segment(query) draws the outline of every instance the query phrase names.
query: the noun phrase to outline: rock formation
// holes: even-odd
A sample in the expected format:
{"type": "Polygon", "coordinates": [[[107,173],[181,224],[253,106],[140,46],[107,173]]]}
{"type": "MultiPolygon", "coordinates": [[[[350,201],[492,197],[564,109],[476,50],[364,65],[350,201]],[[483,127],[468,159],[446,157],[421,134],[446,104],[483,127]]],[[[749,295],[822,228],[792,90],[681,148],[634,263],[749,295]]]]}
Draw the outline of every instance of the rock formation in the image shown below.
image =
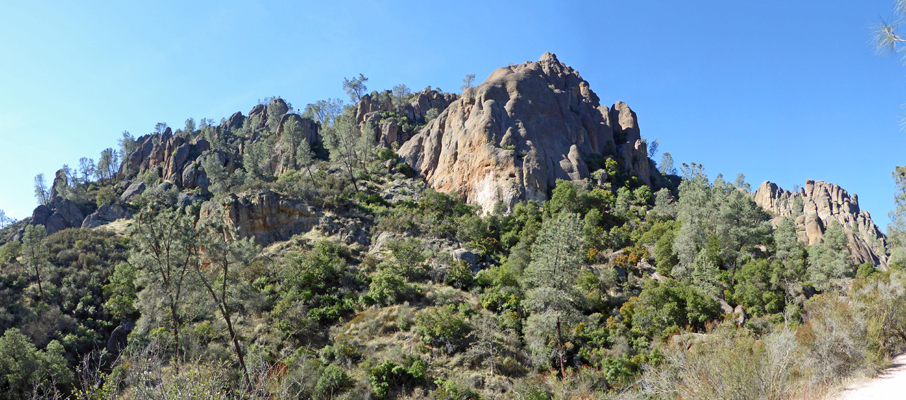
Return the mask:
{"type": "MultiPolygon", "coordinates": [[[[241,112],[234,113],[231,117],[215,128],[213,132],[219,142],[223,142],[230,150],[214,149],[204,137],[196,133],[182,132],[175,134],[168,127],[164,133],[144,135],[138,138],[136,149],[126,156],[119,174],[121,178],[131,178],[150,170],[165,181],[172,182],[178,189],[208,188],[209,180],[201,164],[204,159],[217,154],[227,170],[231,172],[240,166],[240,160],[244,147],[252,143],[263,140],[274,135],[266,129],[268,118],[268,107],[275,107],[286,109],[287,105],[282,99],[276,98],[267,106],[260,104],[255,106],[249,113],[249,117],[243,116],[241,112]],[[245,137],[233,133],[246,128],[250,129],[245,137]]],[[[303,136],[311,143],[321,140],[319,125],[309,118],[304,118],[296,114],[283,114],[279,123],[276,127],[275,140],[268,142],[274,149],[269,167],[271,173],[278,175],[286,171],[285,161],[288,150],[284,150],[279,139],[288,121],[293,120],[298,124],[303,136]]]]}
{"type": "Polygon", "coordinates": [[[576,71],[557,60],[555,55],[546,52],[539,61],[509,66],[495,70],[482,85],[467,89],[436,118],[399,149],[398,154],[418,172],[433,189],[446,192],[461,191],[469,203],[481,205],[484,211],[491,211],[497,201],[502,201],[510,208],[521,199],[546,200],[557,179],[580,180],[590,176],[584,157],[594,154],[611,155],[621,160],[624,171],[638,176],[644,182],[650,184],[650,164],[645,143],[641,138],[636,115],[625,103],[619,102],[610,109],[600,105],[598,97],[576,71]]]}
{"type": "MultiPolygon", "coordinates": [[[[210,144],[202,137],[194,137],[187,132],[181,132],[175,136],[168,127],[164,134],[156,134],[144,135],[138,138],[136,149],[126,157],[120,171],[121,177],[132,177],[149,170],[155,171],[157,175],[167,181],[173,182],[177,187],[196,187],[197,181],[184,181],[183,174],[185,167],[190,164],[201,154],[210,149],[210,144]]],[[[199,176],[192,176],[193,179],[199,176]]]]}
{"type": "Polygon", "coordinates": [[[434,109],[439,113],[446,109],[451,103],[457,99],[457,95],[450,93],[442,93],[429,88],[413,94],[407,103],[398,109],[394,107],[390,90],[378,93],[374,96],[366,93],[356,105],[356,121],[359,127],[364,130],[367,126],[371,126],[375,131],[376,142],[381,146],[388,147],[395,142],[400,144],[408,140],[410,135],[394,120],[382,120],[381,114],[385,112],[397,112],[401,117],[405,117],[413,124],[424,120],[429,110],[434,109]]]}
{"type": "Polygon", "coordinates": [[[239,237],[254,237],[259,244],[265,245],[278,241],[288,240],[292,236],[309,230],[319,224],[320,216],[316,210],[302,201],[283,197],[278,193],[268,190],[255,191],[239,195],[229,194],[225,200],[220,202],[214,201],[205,202],[201,208],[200,219],[203,220],[217,217],[220,212],[226,224],[237,231],[239,237]]]}
{"type": "Polygon", "coordinates": [[[869,213],[859,208],[857,195],[850,195],[836,184],[830,184],[822,181],[806,180],[805,185],[799,192],[791,192],[780,188],[774,183],[766,181],[761,184],[755,193],[755,202],[776,217],[771,222],[777,227],[782,217],[794,216],[800,241],[810,245],[823,241],[825,229],[831,221],[838,221],[843,227],[848,239],[848,246],[854,263],[859,264],[868,262],[886,269],[886,256],[884,252],[886,245],[886,237],[872,220],[869,213]]]}
{"type": "Polygon", "coordinates": [[[123,204],[120,203],[104,204],[94,212],[84,219],[81,225],[81,229],[89,229],[98,227],[112,222],[122,218],[131,218],[134,213],[135,212],[123,204]]]}

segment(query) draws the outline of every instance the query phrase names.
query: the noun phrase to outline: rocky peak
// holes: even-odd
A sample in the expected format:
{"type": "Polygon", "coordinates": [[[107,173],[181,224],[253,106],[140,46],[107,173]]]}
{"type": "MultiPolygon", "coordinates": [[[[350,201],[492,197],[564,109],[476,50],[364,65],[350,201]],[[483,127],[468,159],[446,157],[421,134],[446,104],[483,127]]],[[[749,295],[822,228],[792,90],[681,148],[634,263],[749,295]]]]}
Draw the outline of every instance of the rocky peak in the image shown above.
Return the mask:
{"type": "Polygon", "coordinates": [[[848,238],[848,245],[853,261],[857,264],[868,262],[886,269],[886,237],[872,220],[869,212],[859,209],[858,198],[854,193],[851,197],[847,191],[837,185],[821,181],[806,180],[804,186],[797,192],[788,191],[769,181],[763,182],[755,192],[755,202],[776,217],[772,221],[776,227],[783,217],[795,217],[797,232],[801,241],[809,245],[822,242],[826,228],[831,221],[837,221],[842,225],[848,238]]]}
{"type": "Polygon", "coordinates": [[[557,179],[578,180],[590,177],[585,157],[592,154],[607,154],[624,159],[622,166],[626,172],[636,175],[645,183],[650,183],[650,165],[645,144],[640,137],[636,114],[623,102],[614,105],[613,110],[599,104],[599,98],[577,71],[559,61],[554,54],[545,53],[539,61],[495,69],[483,84],[467,89],[436,118],[399,149],[399,155],[417,171],[433,189],[448,192],[460,190],[471,204],[480,204],[485,211],[492,211],[498,200],[511,207],[520,200],[546,200],[557,179]],[[620,143],[615,142],[615,129],[619,133],[620,143]]]}

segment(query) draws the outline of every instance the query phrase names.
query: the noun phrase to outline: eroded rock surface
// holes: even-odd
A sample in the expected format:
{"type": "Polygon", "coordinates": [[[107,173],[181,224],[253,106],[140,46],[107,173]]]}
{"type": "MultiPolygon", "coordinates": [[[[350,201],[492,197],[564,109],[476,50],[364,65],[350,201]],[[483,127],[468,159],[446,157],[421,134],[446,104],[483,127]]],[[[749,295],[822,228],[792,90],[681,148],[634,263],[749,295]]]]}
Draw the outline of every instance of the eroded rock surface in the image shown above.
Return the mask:
{"type": "Polygon", "coordinates": [[[598,97],[576,71],[561,62],[552,53],[545,53],[539,61],[497,69],[481,85],[467,89],[434,120],[401,147],[398,153],[433,189],[446,192],[461,191],[469,203],[478,204],[486,211],[492,211],[496,202],[501,201],[510,208],[520,200],[546,200],[557,179],[578,180],[589,177],[589,170],[584,158],[591,154],[611,154],[624,160],[622,168],[650,184],[650,163],[645,142],[641,140],[636,114],[624,103],[618,102],[611,109],[600,105],[598,97]]]}
{"type": "Polygon", "coordinates": [[[202,220],[216,217],[221,214],[228,227],[235,228],[240,238],[253,237],[260,245],[267,245],[274,242],[287,240],[294,235],[308,231],[319,224],[320,220],[319,212],[301,200],[287,198],[276,192],[268,190],[254,191],[240,194],[229,194],[224,201],[209,201],[202,204],[200,217],[202,220]]]}
{"type": "Polygon", "coordinates": [[[356,105],[356,121],[359,127],[364,130],[369,125],[374,129],[376,142],[381,146],[389,147],[394,143],[404,143],[411,135],[393,119],[383,120],[381,115],[386,112],[397,112],[402,117],[406,117],[410,123],[414,124],[425,119],[429,110],[436,109],[439,114],[458,98],[457,94],[440,92],[429,87],[413,94],[407,103],[401,106],[394,107],[390,90],[382,92],[374,96],[366,93],[356,105]]]}
{"type": "Polygon", "coordinates": [[[808,245],[823,242],[825,229],[831,221],[838,221],[843,227],[848,239],[848,245],[853,261],[857,264],[868,262],[886,269],[886,255],[883,250],[886,245],[886,237],[872,220],[869,213],[859,208],[857,195],[850,196],[847,191],[834,184],[827,183],[822,181],[806,180],[805,185],[799,192],[790,192],[769,181],[763,182],[755,193],[755,202],[776,217],[772,221],[776,227],[783,217],[794,216],[799,239],[808,245]]]}

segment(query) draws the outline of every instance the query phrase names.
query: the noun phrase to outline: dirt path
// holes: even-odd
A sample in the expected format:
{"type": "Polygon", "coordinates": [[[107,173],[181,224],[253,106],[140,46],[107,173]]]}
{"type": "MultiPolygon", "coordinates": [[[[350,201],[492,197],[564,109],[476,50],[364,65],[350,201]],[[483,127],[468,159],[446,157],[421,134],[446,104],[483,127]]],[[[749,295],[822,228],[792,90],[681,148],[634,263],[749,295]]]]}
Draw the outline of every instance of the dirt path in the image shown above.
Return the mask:
{"type": "Polygon", "coordinates": [[[856,400],[869,399],[874,400],[899,399],[906,399],[906,354],[901,354],[892,360],[892,365],[880,375],[878,377],[853,384],[847,387],[837,394],[833,399],[838,400],[856,400]]]}

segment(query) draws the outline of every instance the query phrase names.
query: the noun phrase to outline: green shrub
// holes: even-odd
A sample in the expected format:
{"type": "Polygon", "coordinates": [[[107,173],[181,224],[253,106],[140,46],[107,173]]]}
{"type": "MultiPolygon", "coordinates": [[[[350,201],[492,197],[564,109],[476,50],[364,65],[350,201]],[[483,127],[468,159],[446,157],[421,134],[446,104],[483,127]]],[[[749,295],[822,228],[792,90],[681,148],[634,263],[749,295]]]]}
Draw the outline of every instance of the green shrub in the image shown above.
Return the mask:
{"type": "Polygon", "coordinates": [[[363,299],[368,303],[384,305],[390,305],[399,302],[408,296],[411,288],[401,276],[389,269],[385,269],[372,275],[368,294],[363,299]]]}
{"type": "Polygon", "coordinates": [[[96,198],[96,206],[100,207],[107,204],[111,204],[115,202],[118,197],[115,191],[112,186],[104,186],[97,191],[96,198]]]}
{"type": "Polygon", "coordinates": [[[420,314],[416,319],[415,331],[421,336],[421,340],[425,343],[435,347],[442,347],[447,354],[451,354],[463,350],[466,344],[466,338],[470,331],[470,326],[466,321],[464,315],[456,312],[457,310],[452,304],[440,307],[430,307],[420,314]]]}
{"type": "Polygon", "coordinates": [[[468,263],[462,260],[458,260],[447,270],[445,282],[447,285],[466,290],[470,287],[473,281],[473,277],[472,272],[468,265],[468,263]]]}
{"type": "Polygon", "coordinates": [[[395,166],[396,171],[411,179],[416,177],[416,171],[408,163],[404,162],[398,162],[395,166]]]}
{"type": "Polygon", "coordinates": [[[416,386],[424,383],[426,378],[427,366],[420,360],[411,358],[407,360],[408,366],[401,365],[389,360],[385,360],[377,366],[370,369],[368,373],[372,388],[377,398],[384,398],[388,396],[391,391],[401,388],[416,386]]]}
{"type": "Polygon", "coordinates": [[[340,367],[334,364],[330,364],[322,371],[321,375],[316,384],[315,389],[315,398],[333,398],[334,394],[341,392],[352,385],[352,381],[346,371],[340,367]]]}
{"type": "Polygon", "coordinates": [[[375,151],[376,156],[380,161],[394,160],[399,159],[397,155],[392,149],[386,148],[380,148],[375,151]]]}
{"type": "Polygon", "coordinates": [[[21,243],[18,241],[13,240],[13,241],[8,242],[1,247],[0,248],[0,263],[11,263],[15,261],[17,257],[21,254],[21,243]]]}
{"type": "Polygon", "coordinates": [[[433,393],[436,400],[479,400],[480,396],[468,388],[456,383],[455,381],[448,379],[438,378],[434,381],[437,386],[433,393]]]}

